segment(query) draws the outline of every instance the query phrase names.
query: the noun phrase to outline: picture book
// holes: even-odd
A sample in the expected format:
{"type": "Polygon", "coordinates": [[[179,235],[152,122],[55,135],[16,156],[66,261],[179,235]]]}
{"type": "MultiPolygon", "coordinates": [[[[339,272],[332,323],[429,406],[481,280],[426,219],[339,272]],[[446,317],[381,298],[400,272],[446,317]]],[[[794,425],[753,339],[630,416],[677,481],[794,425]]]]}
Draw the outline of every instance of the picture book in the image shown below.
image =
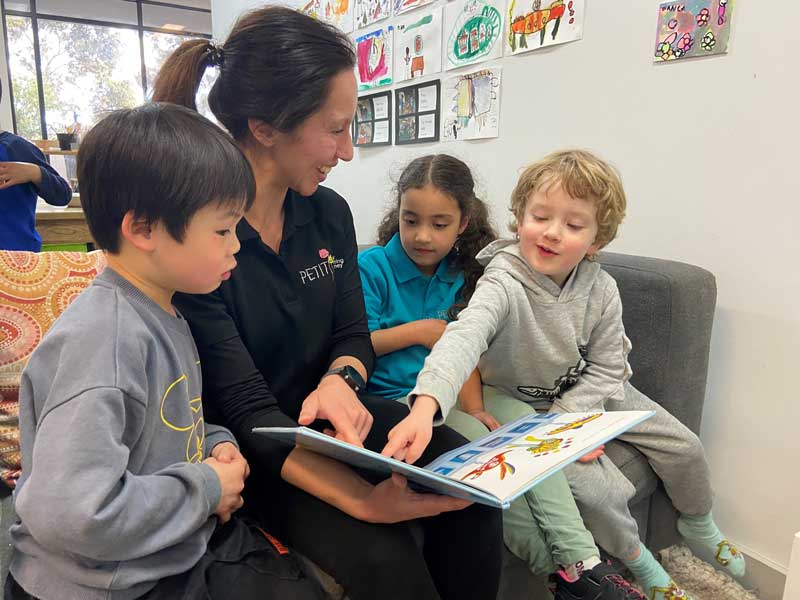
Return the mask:
{"type": "Polygon", "coordinates": [[[341,441],[306,427],[284,428],[276,427],[254,428],[254,432],[325,455],[357,467],[388,475],[395,472],[405,476],[414,488],[464,499],[500,508],[507,508],[513,500],[546,478],[587,453],[652,416],[654,411],[620,411],[614,412],[530,414],[506,424],[483,437],[442,455],[424,467],[411,465],[341,441]]]}

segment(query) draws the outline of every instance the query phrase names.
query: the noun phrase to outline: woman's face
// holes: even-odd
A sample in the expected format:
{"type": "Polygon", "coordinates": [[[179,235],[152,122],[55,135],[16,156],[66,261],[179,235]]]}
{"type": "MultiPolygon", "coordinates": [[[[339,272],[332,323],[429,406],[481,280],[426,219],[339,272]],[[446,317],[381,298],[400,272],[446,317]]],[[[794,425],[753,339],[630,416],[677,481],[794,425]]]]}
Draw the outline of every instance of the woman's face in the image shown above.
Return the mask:
{"type": "Polygon", "coordinates": [[[351,136],[351,125],[357,104],[356,81],[354,72],[348,69],[341,72],[331,79],[328,95],[322,107],[306,119],[298,128],[291,132],[277,134],[272,155],[277,168],[278,177],[282,179],[282,183],[305,197],[313,194],[339,160],[350,161],[354,155],[351,136]]]}

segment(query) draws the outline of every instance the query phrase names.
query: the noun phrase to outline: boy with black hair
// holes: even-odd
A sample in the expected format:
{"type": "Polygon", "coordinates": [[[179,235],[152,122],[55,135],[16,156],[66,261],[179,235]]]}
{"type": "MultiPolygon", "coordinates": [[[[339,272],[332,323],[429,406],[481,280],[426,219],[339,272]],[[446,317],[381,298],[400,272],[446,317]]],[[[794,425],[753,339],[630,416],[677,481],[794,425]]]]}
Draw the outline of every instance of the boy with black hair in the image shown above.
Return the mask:
{"type": "MultiPolygon", "coordinates": [[[[24,250],[38,252],[41,248],[41,238],[35,228],[35,213],[37,197],[41,196],[49,205],[66,206],[71,198],[71,190],[69,184],[53,168],[39,149],[23,138],[6,131],[0,131],[0,215],[0,250],[24,250]]],[[[0,102],[2,99],[2,83],[0,83],[0,102]]]]}
{"type": "Polygon", "coordinates": [[[317,585],[305,579],[296,559],[254,527],[230,516],[243,505],[241,492],[250,469],[227,429],[204,423],[201,397],[202,381],[197,351],[187,323],[171,304],[174,292],[209,293],[231,274],[239,246],[234,227],[255,196],[255,182],[245,157],[225,133],[195,112],[174,105],[152,104],[111,113],[86,136],[78,156],[78,175],[88,226],[98,246],[106,250],[108,266],[59,318],[31,356],[20,385],[20,441],[23,471],[14,495],[19,522],[10,529],[14,548],[6,598],[99,599],[322,597],[317,585]]]}

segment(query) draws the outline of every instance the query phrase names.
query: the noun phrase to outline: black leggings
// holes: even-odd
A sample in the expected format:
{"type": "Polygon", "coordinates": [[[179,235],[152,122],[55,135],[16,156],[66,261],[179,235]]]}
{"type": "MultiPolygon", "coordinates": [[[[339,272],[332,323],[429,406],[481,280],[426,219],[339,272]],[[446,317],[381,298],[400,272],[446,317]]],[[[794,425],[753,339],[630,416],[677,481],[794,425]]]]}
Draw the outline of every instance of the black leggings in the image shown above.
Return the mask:
{"type": "MultiPolygon", "coordinates": [[[[418,520],[424,532],[423,548],[417,544],[407,523],[388,525],[367,523],[353,518],[334,507],[284,482],[277,486],[273,483],[259,495],[255,480],[248,483],[249,502],[266,508],[269,526],[281,540],[305,555],[334,577],[345,589],[351,600],[436,600],[495,600],[498,589],[502,555],[502,526],[500,510],[477,504],[464,509],[418,520]],[[255,491],[259,500],[252,498],[255,491]]],[[[367,448],[380,451],[386,443],[388,431],[408,414],[408,409],[397,401],[362,395],[361,400],[374,417],[374,424],[365,442],[367,448]]],[[[445,426],[435,427],[432,440],[418,464],[424,465],[443,453],[466,443],[465,438],[445,426]]]]}

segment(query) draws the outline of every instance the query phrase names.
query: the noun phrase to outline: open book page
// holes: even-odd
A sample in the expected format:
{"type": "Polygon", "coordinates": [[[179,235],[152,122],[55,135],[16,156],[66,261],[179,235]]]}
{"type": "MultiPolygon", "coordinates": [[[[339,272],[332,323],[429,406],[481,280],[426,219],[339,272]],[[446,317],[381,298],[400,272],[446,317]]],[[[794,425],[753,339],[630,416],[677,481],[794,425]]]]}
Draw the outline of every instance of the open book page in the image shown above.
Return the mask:
{"type": "Polygon", "coordinates": [[[254,432],[331,457],[356,467],[387,475],[393,472],[400,473],[419,488],[506,509],[511,500],[545,478],[586,453],[653,415],[654,411],[631,411],[627,412],[529,415],[507,424],[482,438],[443,455],[424,468],[407,464],[366,449],[354,446],[305,427],[279,428],[254,428],[254,432]]]}
{"type": "Polygon", "coordinates": [[[599,413],[533,414],[513,421],[477,440],[441,456],[425,468],[433,472],[487,491],[505,504],[537,483],[593,449],[653,415],[654,411],[619,411],[599,413]]]}

